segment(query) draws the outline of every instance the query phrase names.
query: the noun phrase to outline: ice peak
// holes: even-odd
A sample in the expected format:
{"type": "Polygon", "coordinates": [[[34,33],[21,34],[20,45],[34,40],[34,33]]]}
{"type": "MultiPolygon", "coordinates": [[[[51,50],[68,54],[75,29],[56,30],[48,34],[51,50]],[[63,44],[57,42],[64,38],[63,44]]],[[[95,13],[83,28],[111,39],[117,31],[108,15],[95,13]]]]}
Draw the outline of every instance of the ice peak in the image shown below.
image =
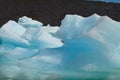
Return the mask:
{"type": "Polygon", "coordinates": [[[25,16],[24,16],[20,18],[19,17],[18,23],[21,25],[26,28],[31,27],[41,27],[43,24],[41,22],[34,20],[31,19],[33,18],[29,18],[25,16]]]}
{"type": "MultiPolygon", "coordinates": [[[[96,14],[94,14],[90,16],[89,17],[90,17],[99,18],[100,16],[99,15],[95,13],[96,14]]],[[[88,17],[87,17],[87,18],[88,18],[88,17]]]]}

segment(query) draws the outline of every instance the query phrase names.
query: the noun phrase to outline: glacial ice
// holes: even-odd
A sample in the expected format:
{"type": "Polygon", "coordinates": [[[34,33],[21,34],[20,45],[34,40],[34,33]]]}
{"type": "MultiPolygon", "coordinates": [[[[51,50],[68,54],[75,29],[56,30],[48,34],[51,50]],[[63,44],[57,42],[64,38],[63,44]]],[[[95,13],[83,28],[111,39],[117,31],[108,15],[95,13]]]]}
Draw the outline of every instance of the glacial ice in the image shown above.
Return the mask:
{"type": "Polygon", "coordinates": [[[81,37],[86,33],[93,27],[94,27],[94,26],[97,22],[98,21],[100,16],[96,14],[91,15],[93,16],[87,17],[86,18],[76,15],[66,15],[64,19],[63,18],[62,23],[59,30],[55,35],[56,35],[61,38],[64,39],[62,38],[66,39],[69,39],[81,37]],[[74,30],[73,28],[74,25],[74,30]]]}
{"type": "Polygon", "coordinates": [[[32,18],[29,18],[25,16],[20,18],[19,17],[18,24],[19,24],[26,28],[31,27],[42,27],[43,24],[42,23],[35,20],[32,20],[32,18]]]}
{"type": "MultiPolygon", "coordinates": [[[[41,73],[46,73],[46,75],[51,74],[49,73],[56,74],[61,74],[66,75],[62,72],[74,70],[81,71],[87,71],[89,72],[98,70],[102,68],[119,68],[120,66],[120,55],[119,51],[120,47],[120,38],[119,34],[120,26],[120,22],[115,21],[110,18],[106,16],[100,16],[96,14],[94,14],[89,17],[84,17],[77,15],[66,15],[64,19],[62,21],[60,27],[58,26],[54,26],[46,25],[48,26],[43,26],[42,22],[39,22],[30,18],[26,17],[19,18],[18,23],[12,20],[8,22],[0,28],[0,79],[3,76],[8,79],[12,79],[17,78],[19,74],[28,78],[25,80],[39,80],[44,77],[39,77],[43,74],[41,73]]],[[[22,80],[24,79],[19,79],[22,80]]]]}
{"type": "Polygon", "coordinates": [[[10,21],[4,25],[3,26],[0,30],[0,39],[6,44],[7,43],[17,46],[25,46],[29,45],[29,42],[26,40],[20,37],[24,32],[25,34],[25,28],[24,28],[20,25],[14,21],[10,21]]]}

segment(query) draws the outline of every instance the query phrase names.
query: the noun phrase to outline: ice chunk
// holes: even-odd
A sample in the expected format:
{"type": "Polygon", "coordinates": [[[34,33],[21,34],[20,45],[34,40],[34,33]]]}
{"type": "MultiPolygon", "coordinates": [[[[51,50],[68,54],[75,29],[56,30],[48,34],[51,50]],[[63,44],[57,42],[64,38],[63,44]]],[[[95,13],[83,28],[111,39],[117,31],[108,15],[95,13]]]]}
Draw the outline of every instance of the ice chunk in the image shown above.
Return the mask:
{"type": "Polygon", "coordinates": [[[25,34],[22,35],[23,38],[29,41],[32,47],[33,47],[33,46],[38,48],[39,46],[39,48],[42,47],[48,47],[46,46],[51,47],[58,47],[63,45],[63,44],[60,39],[55,38],[49,33],[55,33],[58,29],[58,27],[55,27],[53,28],[49,26],[48,25],[46,29],[46,27],[42,27],[43,24],[42,23],[35,20],[33,20],[30,18],[23,16],[25,17],[19,18],[19,19],[18,23],[26,28],[26,30],[25,34]]]}
{"type": "Polygon", "coordinates": [[[47,25],[48,26],[43,26],[41,29],[48,33],[54,34],[55,33],[61,28],[57,26],[53,26],[47,25]]]}
{"type": "Polygon", "coordinates": [[[19,18],[18,23],[24,27],[26,28],[31,27],[41,27],[43,24],[42,23],[35,20],[32,20],[32,18],[29,18],[25,16],[21,18],[19,18]]]}
{"type": "Polygon", "coordinates": [[[24,34],[24,33],[26,29],[14,21],[11,20],[9,21],[4,25],[2,26],[1,30],[3,30],[10,33],[15,35],[20,36],[23,34],[24,34]]]}
{"type": "Polygon", "coordinates": [[[51,34],[47,32],[40,28],[29,28],[29,30],[28,28],[26,32],[23,36],[23,38],[27,39],[30,43],[31,47],[36,48],[50,48],[57,47],[61,47],[63,44],[60,39],[57,38],[52,36],[51,34]]]}
{"type": "Polygon", "coordinates": [[[23,38],[28,41],[29,41],[31,49],[32,48],[51,48],[55,47],[53,48],[60,47],[63,45],[63,44],[61,40],[62,39],[59,39],[53,36],[52,36],[51,32],[52,33],[58,32],[56,31],[60,28],[56,27],[51,27],[48,25],[47,27],[43,26],[45,27],[40,26],[42,27],[33,27],[34,26],[30,24],[32,27],[27,27],[26,28],[26,32],[22,35],[22,39],[23,38]]]}
{"type": "Polygon", "coordinates": [[[38,28],[30,27],[26,29],[26,31],[22,36],[23,38],[29,41],[33,39],[34,39],[34,38],[39,32],[41,28],[38,28]]]}
{"type": "Polygon", "coordinates": [[[20,25],[13,21],[9,21],[9,22],[2,26],[2,28],[0,28],[0,40],[1,38],[2,42],[12,44],[16,46],[24,46],[24,47],[29,45],[29,42],[26,40],[22,38],[21,37],[22,34],[24,34],[26,29],[24,28],[20,25]]]}
{"type": "Polygon", "coordinates": [[[69,15],[65,16],[65,17],[62,21],[62,23],[60,27],[60,28],[56,34],[57,36],[58,37],[62,38],[65,39],[63,38],[67,39],[78,38],[83,36],[83,34],[84,34],[94,26],[97,22],[100,16],[96,14],[93,15],[89,17],[86,17],[86,18],[76,15],[69,15]]]}
{"type": "Polygon", "coordinates": [[[26,40],[20,37],[10,33],[3,30],[1,30],[0,33],[0,37],[2,41],[2,43],[7,43],[17,46],[21,46],[26,47],[24,46],[29,46],[29,42],[26,40]]]}
{"type": "Polygon", "coordinates": [[[120,44],[120,38],[119,34],[120,26],[119,27],[120,23],[115,21],[114,21],[108,17],[106,16],[104,16],[99,19],[99,23],[95,25],[95,27],[87,34],[94,38],[102,42],[109,44],[116,45],[116,46],[120,44]]]}

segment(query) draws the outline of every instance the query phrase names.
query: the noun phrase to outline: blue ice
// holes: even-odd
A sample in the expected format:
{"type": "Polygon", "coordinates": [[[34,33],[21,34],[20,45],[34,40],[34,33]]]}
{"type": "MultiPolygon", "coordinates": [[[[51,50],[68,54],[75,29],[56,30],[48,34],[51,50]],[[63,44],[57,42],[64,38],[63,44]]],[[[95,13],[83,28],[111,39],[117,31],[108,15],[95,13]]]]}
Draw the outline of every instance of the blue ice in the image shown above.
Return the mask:
{"type": "Polygon", "coordinates": [[[60,26],[51,26],[48,24],[47,26],[43,26],[42,22],[36,21],[37,20],[32,20],[32,18],[25,17],[19,18],[18,23],[14,21],[10,20],[4,25],[0,28],[0,74],[3,75],[9,79],[13,79],[22,73],[23,74],[29,78],[29,80],[33,80],[36,78],[40,78],[41,73],[47,73],[45,74],[51,73],[55,74],[58,73],[62,73],[62,71],[78,70],[89,71],[93,71],[97,70],[101,68],[119,68],[120,66],[120,55],[119,51],[120,47],[120,38],[119,34],[120,28],[120,22],[115,21],[110,18],[106,16],[100,16],[96,14],[94,14],[88,17],[84,17],[77,15],[66,15],[64,19],[62,21],[60,26]]]}

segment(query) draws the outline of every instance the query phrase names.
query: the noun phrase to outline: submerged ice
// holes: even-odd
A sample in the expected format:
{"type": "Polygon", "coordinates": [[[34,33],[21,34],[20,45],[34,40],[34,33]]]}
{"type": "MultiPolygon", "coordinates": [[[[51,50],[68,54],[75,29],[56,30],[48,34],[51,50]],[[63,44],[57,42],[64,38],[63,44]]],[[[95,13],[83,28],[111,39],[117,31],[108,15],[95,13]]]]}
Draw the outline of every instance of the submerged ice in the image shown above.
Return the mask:
{"type": "Polygon", "coordinates": [[[96,14],[93,15],[89,17],[84,17],[76,15],[66,15],[64,19],[62,21],[60,27],[58,26],[52,26],[48,25],[44,27],[42,23],[27,17],[25,17],[19,18],[18,23],[14,21],[10,20],[4,25],[0,28],[0,77],[1,79],[3,75],[7,79],[13,79],[17,77],[19,75],[24,75],[29,80],[37,80],[41,79],[41,73],[43,73],[50,74],[48,73],[56,74],[60,74],[65,71],[77,70],[80,71],[80,70],[85,71],[95,71],[101,68],[120,68],[120,55],[119,51],[120,47],[120,38],[119,34],[120,26],[120,22],[115,21],[106,16],[100,16],[96,14]]]}

